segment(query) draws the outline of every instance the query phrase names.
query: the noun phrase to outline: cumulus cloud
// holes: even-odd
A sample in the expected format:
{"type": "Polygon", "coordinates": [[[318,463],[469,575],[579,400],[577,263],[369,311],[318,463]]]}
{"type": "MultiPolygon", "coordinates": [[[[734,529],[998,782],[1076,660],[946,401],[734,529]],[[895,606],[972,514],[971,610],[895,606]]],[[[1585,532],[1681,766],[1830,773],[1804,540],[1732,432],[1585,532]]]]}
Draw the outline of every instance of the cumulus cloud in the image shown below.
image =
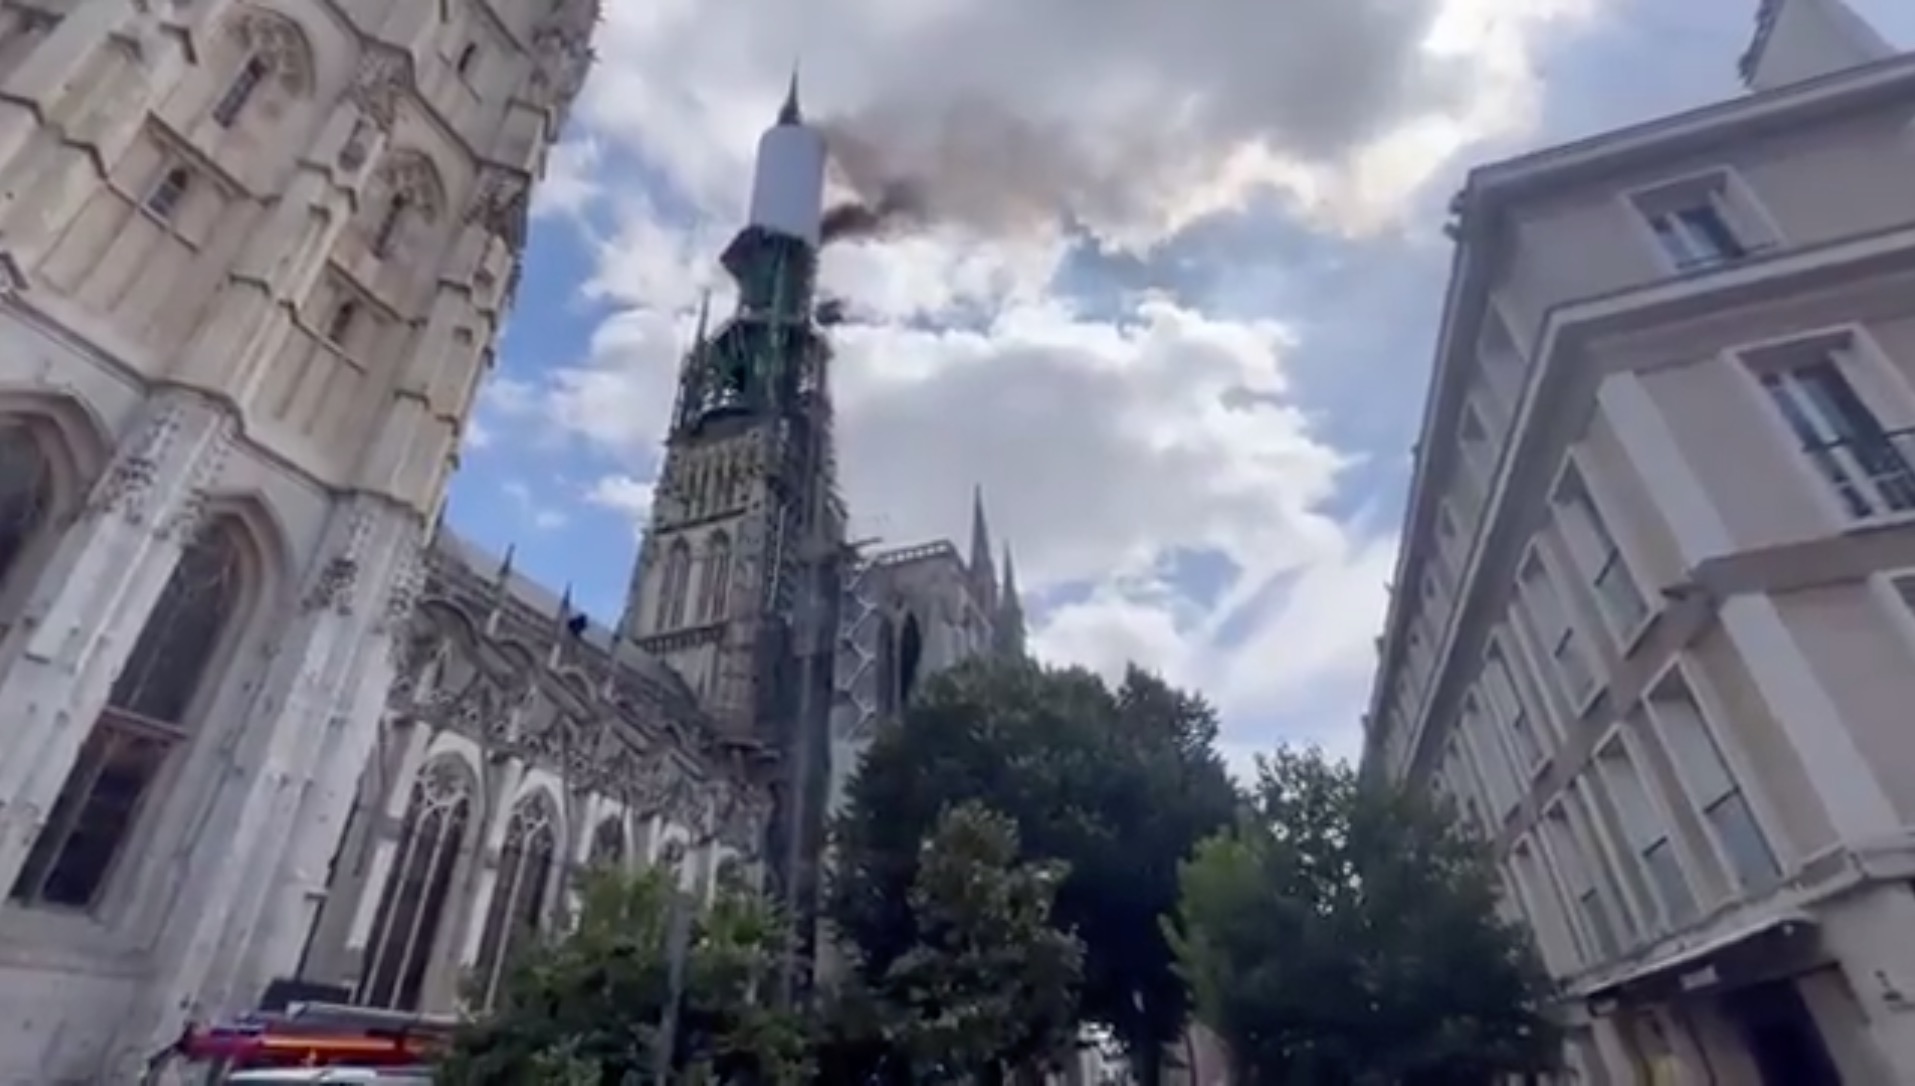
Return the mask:
{"type": "MultiPolygon", "coordinates": [[[[1037,620],[1032,642],[1044,656],[1114,670],[1133,658],[1207,692],[1224,710],[1233,765],[1283,730],[1349,755],[1395,541],[1386,515],[1352,520],[1346,488],[1369,454],[1335,446],[1296,385],[1296,366],[1322,320],[1390,321],[1390,311],[1293,312],[1273,293],[1267,314],[1227,318],[1176,282],[1282,281],[1281,252],[1207,253],[1206,260],[1243,260],[1244,276],[1154,268],[1141,280],[1174,289],[1119,289],[1083,276],[1084,238],[1160,251],[1185,226],[1270,193],[1319,232],[1361,230],[1398,220],[1463,146],[1519,129],[1535,112],[1534,44],[1540,31],[1586,11],[1592,0],[1214,0],[1190,6],[1111,0],[1087,18],[1078,6],[995,0],[807,0],[613,0],[575,138],[549,170],[558,182],[539,207],[585,230],[594,263],[583,293],[609,310],[581,359],[487,393],[488,424],[540,420],[608,458],[585,500],[642,518],[682,358],[706,290],[724,313],[727,286],[713,265],[745,202],[751,150],[801,56],[806,112],[824,119],[840,151],[839,183],[866,194],[899,174],[928,181],[939,214],[920,231],[827,251],[823,283],[846,300],[850,321],[835,332],[841,473],[859,533],[901,544],[937,537],[965,539],[971,487],[983,485],[995,530],[1013,541],[1037,620]],[[1195,554],[1216,568],[1215,584],[1199,592],[1177,561],[1195,554]]],[[[1395,358],[1347,360],[1379,369],[1392,395],[1414,396],[1418,381],[1393,382],[1395,358]]]]}

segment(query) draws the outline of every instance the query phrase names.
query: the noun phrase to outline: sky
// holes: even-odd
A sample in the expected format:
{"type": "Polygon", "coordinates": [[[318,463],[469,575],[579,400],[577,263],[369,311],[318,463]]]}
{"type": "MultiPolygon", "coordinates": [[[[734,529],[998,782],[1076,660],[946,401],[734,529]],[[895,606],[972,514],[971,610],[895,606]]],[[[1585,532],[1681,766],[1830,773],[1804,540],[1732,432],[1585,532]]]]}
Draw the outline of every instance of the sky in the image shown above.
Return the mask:
{"type": "MultiPolygon", "coordinates": [[[[1342,757],[1357,751],[1449,256],[1442,209],[1470,166],[1739,93],[1734,64],[1751,33],[1757,0],[1098,0],[1094,19],[1078,4],[1021,0],[607,0],[598,60],[539,188],[519,299],[470,429],[448,516],[453,531],[498,552],[609,623],[620,611],[663,440],[676,369],[705,287],[724,288],[715,258],[744,215],[754,146],[799,62],[806,115],[876,148],[888,168],[932,178],[932,221],[875,240],[826,249],[823,287],[849,304],[834,369],[841,475],[857,535],[900,545],[940,538],[967,541],[973,488],[982,487],[993,533],[1013,547],[1036,654],[1113,673],[1132,660],[1205,694],[1221,714],[1224,754],[1239,770],[1279,743],[1313,744],[1342,757]]],[[[1915,9],[1902,0],[1851,0],[1893,42],[1915,45],[1915,9]]]]}

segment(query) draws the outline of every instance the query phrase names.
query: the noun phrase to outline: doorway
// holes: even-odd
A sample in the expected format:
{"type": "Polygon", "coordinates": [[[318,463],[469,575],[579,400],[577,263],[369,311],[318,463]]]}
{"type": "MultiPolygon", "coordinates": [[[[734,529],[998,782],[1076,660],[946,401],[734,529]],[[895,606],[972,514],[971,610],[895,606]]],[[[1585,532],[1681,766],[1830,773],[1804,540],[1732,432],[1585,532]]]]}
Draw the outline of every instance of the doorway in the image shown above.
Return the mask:
{"type": "Polygon", "coordinates": [[[1722,998],[1723,1013],[1737,1028],[1765,1086],[1842,1086],[1842,1080],[1811,1012],[1792,979],[1765,982],[1725,994],[1722,998]]]}

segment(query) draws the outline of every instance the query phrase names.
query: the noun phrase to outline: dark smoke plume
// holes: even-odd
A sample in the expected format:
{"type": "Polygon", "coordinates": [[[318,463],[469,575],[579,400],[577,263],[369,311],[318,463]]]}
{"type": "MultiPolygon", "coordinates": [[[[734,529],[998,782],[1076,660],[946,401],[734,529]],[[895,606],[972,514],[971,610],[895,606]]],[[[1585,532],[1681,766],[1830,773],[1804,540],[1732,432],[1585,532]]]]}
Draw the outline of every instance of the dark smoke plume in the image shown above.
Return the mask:
{"type": "Polygon", "coordinates": [[[835,241],[886,236],[894,231],[920,224],[930,216],[921,185],[905,180],[890,182],[872,201],[853,199],[835,205],[825,213],[822,225],[822,240],[826,245],[835,241]]]}

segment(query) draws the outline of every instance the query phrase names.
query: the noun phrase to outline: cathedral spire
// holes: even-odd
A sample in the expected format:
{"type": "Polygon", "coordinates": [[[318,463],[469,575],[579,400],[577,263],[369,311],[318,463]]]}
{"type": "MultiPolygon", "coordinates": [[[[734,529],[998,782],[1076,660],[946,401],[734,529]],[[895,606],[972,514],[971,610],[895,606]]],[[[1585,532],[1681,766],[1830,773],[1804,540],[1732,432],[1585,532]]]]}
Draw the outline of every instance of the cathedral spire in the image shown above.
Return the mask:
{"type": "Polygon", "coordinates": [[[989,531],[981,485],[974,486],[974,498],[970,548],[968,566],[980,603],[989,611],[995,609],[997,590],[989,531]]]}
{"type": "Polygon", "coordinates": [[[1001,594],[997,611],[993,618],[994,645],[999,655],[1006,657],[1021,657],[1025,654],[1026,632],[1025,619],[1015,573],[1014,561],[1010,544],[1006,541],[1003,547],[1004,574],[1001,594]]]}
{"type": "Polygon", "coordinates": [[[788,92],[778,115],[778,124],[782,126],[799,126],[804,123],[799,101],[799,64],[794,61],[788,87],[788,92]]]}

